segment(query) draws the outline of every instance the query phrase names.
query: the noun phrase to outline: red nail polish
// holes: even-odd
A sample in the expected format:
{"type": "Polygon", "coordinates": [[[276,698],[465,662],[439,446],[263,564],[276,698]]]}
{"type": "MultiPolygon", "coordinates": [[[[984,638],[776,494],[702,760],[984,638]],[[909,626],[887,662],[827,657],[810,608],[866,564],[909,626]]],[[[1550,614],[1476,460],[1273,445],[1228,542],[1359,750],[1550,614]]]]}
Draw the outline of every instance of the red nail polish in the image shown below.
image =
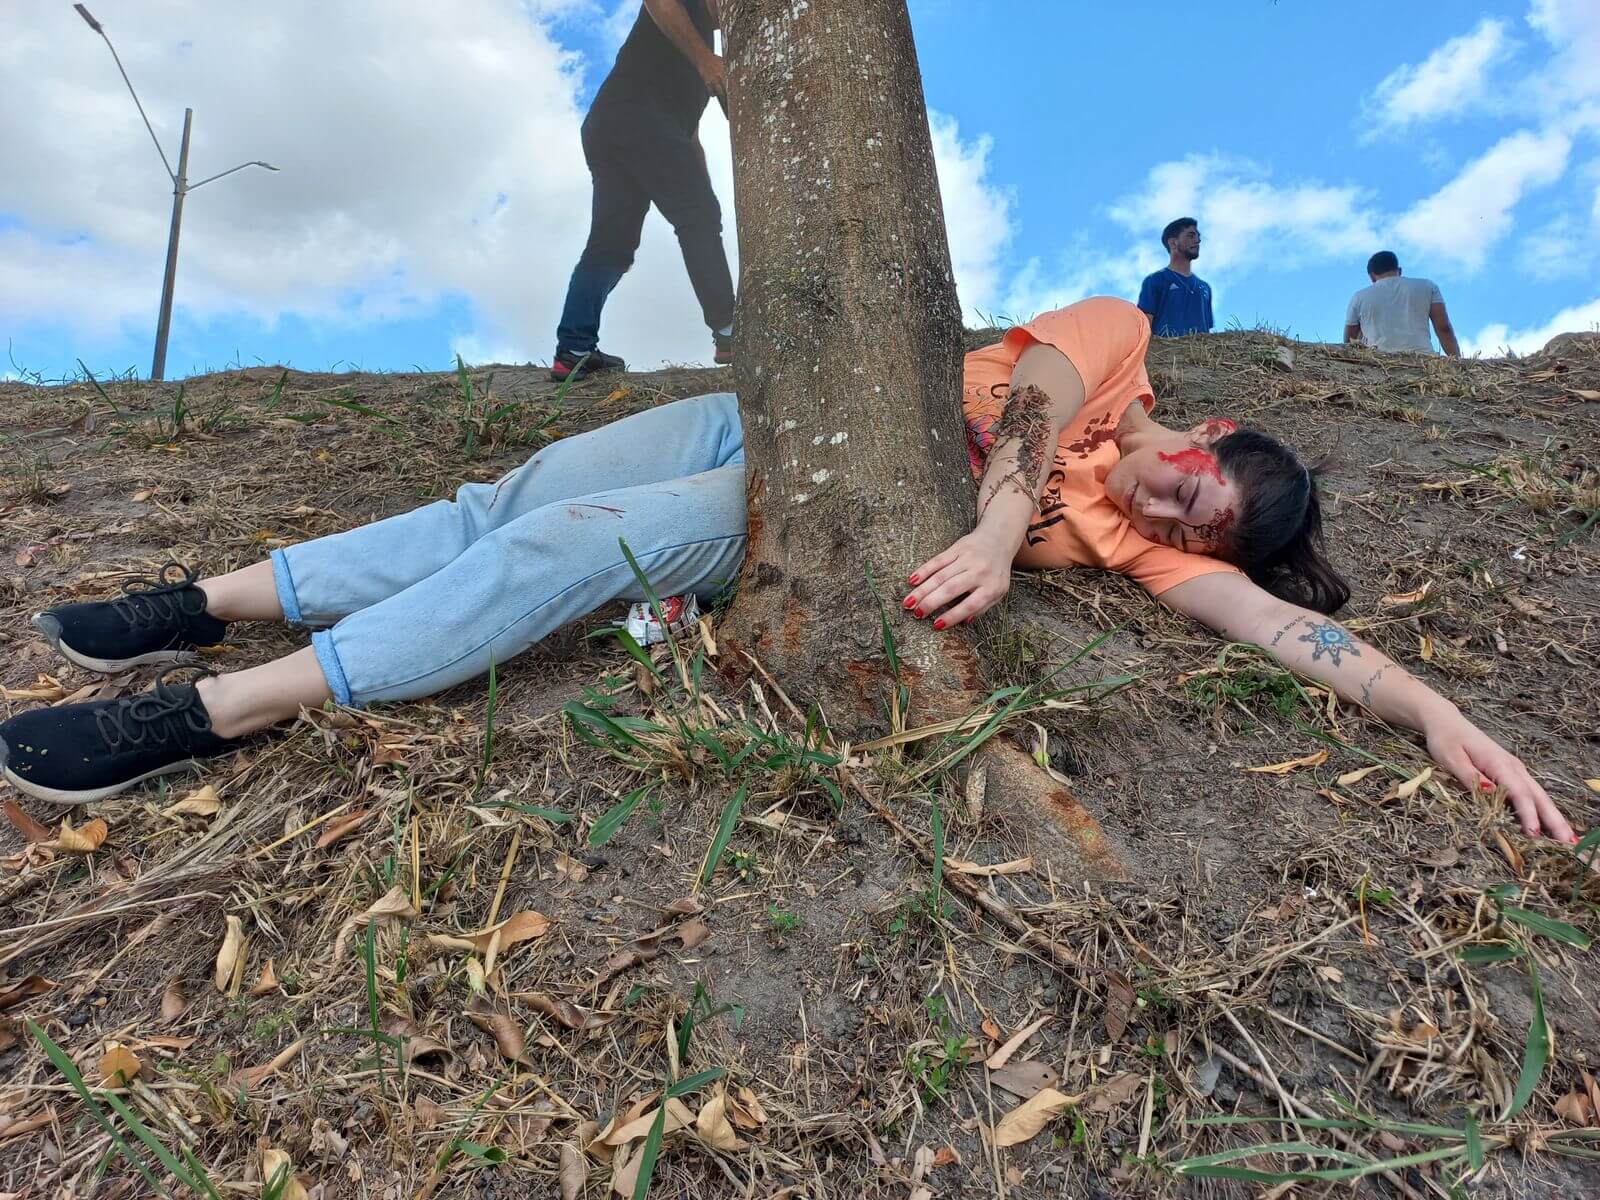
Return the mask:
{"type": "Polygon", "coordinates": [[[942,631],[945,627],[946,623],[944,619],[940,618],[934,622],[934,627],[936,631],[942,631]]]}
{"type": "Polygon", "coordinates": [[[920,576],[914,574],[909,577],[909,584],[913,586],[917,585],[920,581],[920,576]]]}
{"type": "Polygon", "coordinates": [[[920,619],[924,618],[925,614],[923,610],[918,608],[913,610],[913,614],[916,618],[920,619]]]}

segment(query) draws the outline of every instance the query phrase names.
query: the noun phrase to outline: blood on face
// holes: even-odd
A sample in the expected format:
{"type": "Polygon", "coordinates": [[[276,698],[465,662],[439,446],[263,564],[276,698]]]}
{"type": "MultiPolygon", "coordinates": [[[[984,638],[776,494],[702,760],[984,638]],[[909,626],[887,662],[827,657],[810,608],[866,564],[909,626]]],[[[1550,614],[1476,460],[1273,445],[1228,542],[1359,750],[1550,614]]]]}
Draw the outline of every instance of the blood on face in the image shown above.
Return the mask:
{"type": "Polygon", "coordinates": [[[1173,454],[1158,452],[1158,459],[1171,465],[1181,473],[1192,476],[1209,476],[1220,484],[1224,482],[1217,460],[1209,451],[1197,448],[1188,448],[1173,454]]]}

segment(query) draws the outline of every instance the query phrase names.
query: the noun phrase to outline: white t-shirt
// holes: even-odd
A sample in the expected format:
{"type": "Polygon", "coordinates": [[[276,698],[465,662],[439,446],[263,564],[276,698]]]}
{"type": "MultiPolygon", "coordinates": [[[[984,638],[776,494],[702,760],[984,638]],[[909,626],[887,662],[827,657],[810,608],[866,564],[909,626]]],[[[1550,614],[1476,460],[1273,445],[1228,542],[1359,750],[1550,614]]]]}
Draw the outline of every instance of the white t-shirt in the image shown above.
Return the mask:
{"type": "Polygon", "coordinates": [[[1432,304],[1443,302],[1439,288],[1429,279],[1392,276],[1380,279],[1354,294],[1350,301],[1345,322],[1347,326],[1359,326],[1364,344],[1380,350],[1433,352],[1429,326],[1429,311],[1432,304]]]}

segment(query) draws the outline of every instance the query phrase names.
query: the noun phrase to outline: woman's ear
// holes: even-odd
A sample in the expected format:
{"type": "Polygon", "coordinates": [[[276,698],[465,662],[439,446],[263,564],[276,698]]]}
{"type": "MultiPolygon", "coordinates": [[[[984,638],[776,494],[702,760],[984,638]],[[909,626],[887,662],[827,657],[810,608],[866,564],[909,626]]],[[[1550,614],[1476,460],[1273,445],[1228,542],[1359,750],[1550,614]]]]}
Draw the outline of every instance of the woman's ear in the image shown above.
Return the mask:
{"type": "Polygon", "coordinates": [[[1190,442],[1197,447],[1209,447],[1224,438],[1238,431],[1238,425],[1230,419],[1217,417],[1208,419],[1190,430],[1188,436],[1190,442]]]}

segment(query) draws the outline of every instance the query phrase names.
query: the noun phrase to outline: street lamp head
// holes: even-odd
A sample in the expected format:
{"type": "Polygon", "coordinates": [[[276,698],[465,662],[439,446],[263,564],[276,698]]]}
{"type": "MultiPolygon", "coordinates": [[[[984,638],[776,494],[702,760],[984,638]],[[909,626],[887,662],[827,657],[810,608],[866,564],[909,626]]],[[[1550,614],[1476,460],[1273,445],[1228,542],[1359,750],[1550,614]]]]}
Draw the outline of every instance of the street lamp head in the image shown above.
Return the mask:
{"type": "Polygon", "coordinates": [[[73,7],[94,32],[103,34],[103,27],[89,12],[84,5],[80,3],[75,3],[73,7]]]}
{"type": "Polygon", "coordinates": [[[271,171],[278,172],[279,168],[267,162],[257,160],[253,164],[271,171]]]}

